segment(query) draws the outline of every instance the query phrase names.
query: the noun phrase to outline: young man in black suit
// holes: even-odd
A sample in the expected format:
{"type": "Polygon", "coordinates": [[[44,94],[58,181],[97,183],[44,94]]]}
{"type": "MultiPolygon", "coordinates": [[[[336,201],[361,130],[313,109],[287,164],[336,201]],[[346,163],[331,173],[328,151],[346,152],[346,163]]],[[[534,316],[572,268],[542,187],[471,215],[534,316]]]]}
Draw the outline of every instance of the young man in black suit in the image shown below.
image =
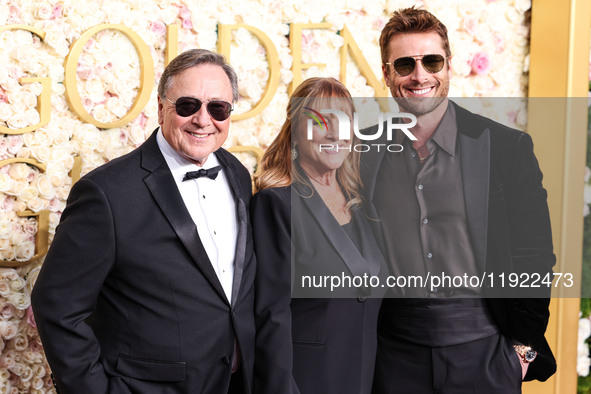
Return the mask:
{"type": "MultiPolygon", "coordinates": [[[[555,262],[545,190],[530,136],[469,112],[447,99],[451,74],[451,53],[445,26],[434,16],[425,10],[410,8],[397,11],[382,31],[380,41],[384,78],[401,111],[414,114],[418,122],[410,130],[417,140],[411,140],[400,132],[393,137],[405,148],[399,153],[365,154],[362,158],[362,172],[367,194],[377,208],[384,232],[387,256],[393,275],[467,275],[480,277],[485,273],[528,273],[551,274],[555,262]]],[[[384,299],[381,312],[374,393],[521,393],[521,380],[546,380],[556,369],[555,360],[544,337],[549,315],[548,308],[550,289],[546,288],[529,298],[517,297],[507,287],[493,294],[492,288],[466,286],[458,288],[448,287],[406,288],[394,298],[384,299]]]]}
{"type": "Polygon", "coordinates": [[[212,393],[251,393],[254,347],[253,285],[255,262],[247,214],[251,195],[251,180],[248,172],[235,158],[221,147],[228,135],[232,105],[238,98],[236,74],[220,55],[196,48],[182,53],[166,67],[158,87],[159,127],[141,147],[92,171],[74,185],[32,295],[35,316],[48,360],[60,393],[212,393]]]}

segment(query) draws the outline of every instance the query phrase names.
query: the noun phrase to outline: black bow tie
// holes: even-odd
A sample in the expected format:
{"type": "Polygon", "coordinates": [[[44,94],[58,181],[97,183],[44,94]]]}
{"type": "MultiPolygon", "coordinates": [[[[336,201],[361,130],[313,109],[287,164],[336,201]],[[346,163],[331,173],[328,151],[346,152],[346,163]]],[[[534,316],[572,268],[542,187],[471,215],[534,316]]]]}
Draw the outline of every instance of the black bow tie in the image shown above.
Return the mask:
{"type": "Polygon", "coordinates": [[[201,177],[207,177],[213,180],[216,179],[217,176],[219,172],[222,168],[220,165],[207,169],[201,169],[197,171],[190,171],[186,173],[183,179],[183,181],[200,178],[201,177]]]}

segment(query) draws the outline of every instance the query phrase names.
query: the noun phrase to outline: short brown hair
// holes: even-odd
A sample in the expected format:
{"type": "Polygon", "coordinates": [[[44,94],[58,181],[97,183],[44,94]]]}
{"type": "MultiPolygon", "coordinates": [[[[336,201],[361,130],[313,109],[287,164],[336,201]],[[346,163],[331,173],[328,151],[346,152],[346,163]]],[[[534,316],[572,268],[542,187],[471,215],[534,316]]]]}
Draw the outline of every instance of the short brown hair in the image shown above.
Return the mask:
{"type": "Polygon", "coordinates": [[[394,12],[391,18],[383,29],[379,40],[381,52],[382,62],[384,63],[389,61],[388,56],[389,56],[388,49],[389,43],[396,34],[405,33],[415,33],[436,32],[441,38],[446,57],[450,57],[451,53],[446,26],[432,14],[425,10],[412,7],[398,10],[394,12]]]}

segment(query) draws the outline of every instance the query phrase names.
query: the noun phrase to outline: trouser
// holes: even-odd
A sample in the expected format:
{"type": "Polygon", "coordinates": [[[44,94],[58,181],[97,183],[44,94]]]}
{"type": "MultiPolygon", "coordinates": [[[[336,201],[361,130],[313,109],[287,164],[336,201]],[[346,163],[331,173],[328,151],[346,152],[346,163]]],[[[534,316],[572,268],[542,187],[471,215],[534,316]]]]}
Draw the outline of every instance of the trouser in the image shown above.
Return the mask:
{"type": "Polygon", "coordinates": [[[440,347],[430,347],[418,345],[391,337],[379,336],[373,394],[402,394],[409,393],[466,394],[470,393],[489,394],[521,394],[521,368],[518,356],[512,346],[511,341],[499,333],[489,337],[459,345],[440,347]]]}

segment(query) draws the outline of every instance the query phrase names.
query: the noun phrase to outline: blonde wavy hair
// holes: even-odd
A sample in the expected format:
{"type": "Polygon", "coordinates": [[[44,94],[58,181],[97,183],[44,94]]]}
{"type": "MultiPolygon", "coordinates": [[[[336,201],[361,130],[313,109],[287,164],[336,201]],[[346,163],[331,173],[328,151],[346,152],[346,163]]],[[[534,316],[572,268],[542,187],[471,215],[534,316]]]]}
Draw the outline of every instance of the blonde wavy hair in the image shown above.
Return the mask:
{"type": "MultiPolygon", "coordinates": [[[[349,92],[343,84],[334,78],[323,78],[315,77],[303,81],[293,93],[286,110],[286,119],[275,139],[265,152],[261,162],[262,171],[255,179],[255,187],[257,191],[273,187],[282,187],[297,183],[303,187],[299,188],[308,191],[304,197],[312,197],[314,189],[307,179],[296,158],[293,162],[291,158],[292,141],[297,139],[298,135],[292,135],[292,133],[302,133],[302,123],[308,119],[302,116],[302,107],[313,107],[316,100],[320,98],[339,97],[346,98],[352,112],[354,111],[353,101],[349,92]]],[[[337,169],[336,178],[348,201],[347,208],[354,208],[361,204],[361,192],[362,184],[359,172],[360,160],[360,153],[352,151],[347,157],[341,167],[337,169]]],[[[358,137],[354,137],[354,145],[358,137]]]]}

